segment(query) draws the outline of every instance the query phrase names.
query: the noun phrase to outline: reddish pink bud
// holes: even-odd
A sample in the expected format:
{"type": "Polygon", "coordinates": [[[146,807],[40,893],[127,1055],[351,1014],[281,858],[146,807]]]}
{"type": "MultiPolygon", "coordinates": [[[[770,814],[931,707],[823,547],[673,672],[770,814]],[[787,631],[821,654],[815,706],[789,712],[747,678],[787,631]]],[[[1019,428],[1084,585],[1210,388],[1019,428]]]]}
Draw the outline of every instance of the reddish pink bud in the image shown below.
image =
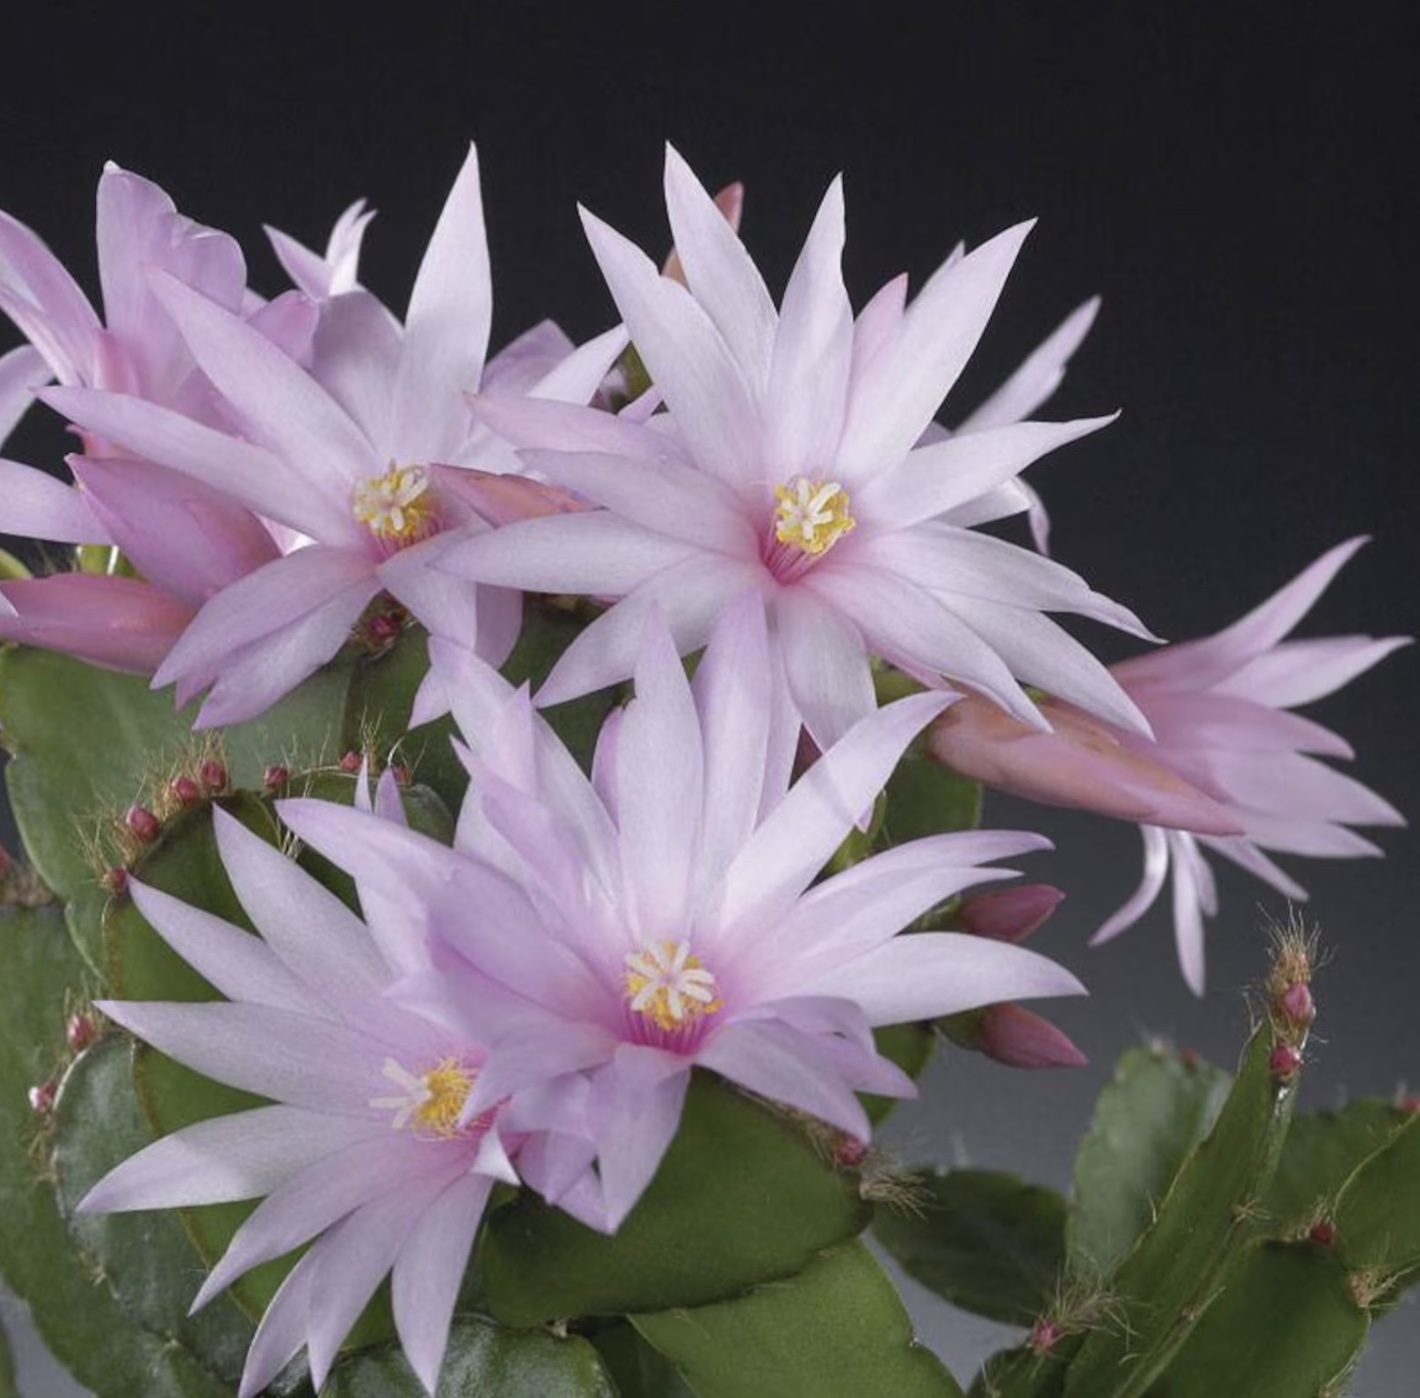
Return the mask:
{"type": "Polygon", "coordinates": [[[338,764],[341,771],[352,774],[358,773],[362,769],[363,761],[361,754],[352,750],[344,754],[340,759],[338,764]]]}
{"type": "Polygon", "coordinates": [[[78,1053],[88,1047],[98,1036],[98,1025],[93,1015],[81,1012],[70,1016],[66,1024],[66,1042],[71,1051],[78,1053]]]}
{"type": "Polygon", "coordinates": [[[390,766],[389,770],[397,784],[404,787],[410,786],[413,781],[413,770],[406,765],[396,764],[390,766]]]}
{"type": "Polygon", "coordinates": [[[1413,1094],[1406,1094],[1398,1104],[1399,1109],[1408,1114],[1415,1114],[1420,1111],[1420,1096],[1413,1094]]]}
{"type": "Polygon", "coordinates": [[[128,871],[122,866],[114,866],[103,875],[101,881],[102,886],[111,894],[115,896],[121,896],[127,891],[128,871]]]}
{"type": "Polygon", "coordinates": [[[844,1133],[836,1137],[832,1151],[832,1159],[835,1167],[855,1169],[862,1165],[868,1154],[868,1144],[860,1139],[844,1133]]]}
{"type": "Polygon", "coordinates": [[[1065,896],[1061,890],[1047,885],[1023,885],[974,895],[963,902],[959,916],[961,929],[970,934],[1004,942],[1019,943],[1027,939],[1048,920],[1065,896]]]}
{"type": "Polygon", "coordinates": [[[280,789],[286,785],[290,777],[289,769],[283,765],[273,764],[265,769],[263,780],[265,788],[269,791],[280,789]]]}
{"type": "Polygon", "coordinates": [[[1066,1035],[1044,1018],[1014,1003],[1002,1003],[987,1007],[979,1022],[979,1047],[987,1056],[1007,1066],[1025,1069],[1040,1069],[1085,1066],[1088,1060],[1066,1035]]]}
{"type": "Polygon", "coordinates": [[[401,631],[399,623],[394,617],[383,613],[377,613],[369,618],[367,625],[367,630],[372,640],[382,643],[387,643],[397,639],[401,631]]]}
{"type": "Polygon", "coordinates": [[[1303,982],[1297,982],[1287,987],[1278,998],[1277,1005],[1281,1014],[1294,1024],[1300,1026],[1307,1026],[1314,1020],[1316,1012],[1315,1004],[1308,985],[1303,982]]]}
{"type": "Polygon", "coordinates": [[[172,781],[169,788],[172,795],[182,805],[189,806],[198,802],[201,797],[201,792],[196,782],[186,776],[181,776],[172,781]]]}
{"type": "Polygon", "coordinates": [[[1281,1042],[1271,1052],[1269,1059],[1269,1069],[1273,1076],[1286,1080],[1294,1077],[1300,1069],[1302,1062],[1302,1055],[1294,1046],[1281,1042]]]}
{"type": "Polygon", "coordinates": [[[1308,1235],[1310,1240],[1322,1246],[1329,1247],[1334,1244],[1336,1236],[1335,1224],[1328,1220],[1319,1220],[1310,1229],[1308,1235]]]}
{"type": "Polygon", "coordinates": [[[1187,1048],[1179,1051],[1178,1058],[1181,1065],[1190,1070],[1195,1070],[1201,1066],[1202,1060],[1197,1050],[1187,1048]]]}
{"type": "Polygon", "coordinates": [[[1031,1330],[1028,1340],[1029,1347],[1037,1354],[1045,1354],[1054,1348],[1064,1335],[1058,1323],[1043,1317],[1036,1320],[1031,1330]]]}
{"type": "Polygon", "coordinates": [[[200,773],[202,785],[209,794],[222,792],[227,789],[229,781],[229,773],[224,763],[216,759],[208,759],[201,764],[200,773]]]}
{"type": "Polygon", "coordinates": [[[153,812],[140,805],[132,805],[125,814],[124,822],[130,832],[140,840],[146,843],[155,840],[161,832],[161,824],[153,812]]]}
{"type": "Polygon", "coordinates": [[[57,1086],[52,1080],[29,1087],[27,1095],[30,1107],[38,1114],[47,1114],[53,1110],[57,1093],[57,1086]]]}

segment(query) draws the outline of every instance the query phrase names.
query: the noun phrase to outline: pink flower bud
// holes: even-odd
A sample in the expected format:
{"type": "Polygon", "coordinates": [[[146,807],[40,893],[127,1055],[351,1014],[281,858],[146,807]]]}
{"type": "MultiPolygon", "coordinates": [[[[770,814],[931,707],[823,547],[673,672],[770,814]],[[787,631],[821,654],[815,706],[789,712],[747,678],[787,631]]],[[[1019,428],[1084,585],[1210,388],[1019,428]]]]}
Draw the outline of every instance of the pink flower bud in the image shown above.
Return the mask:
{"type": "Polygon", "coordinates": [[[1277,1007],[1281,1014],[1294,1025],[1304,1027],[1311,1024],[1316,1014],[1315,1004],[1308,985],[1301,981],[1288,986],[1277,999],[1277,1007]]]}
{"type": "Polygon", "coordinates": [[[224,763],[216,759],[208,759],[201,764],[200,775],[203,787],[210,794],[222,793],[227,789],[229,781],[228,769],[224,763]]]}
{"type": "Polygon", "coordinates": [[[837,1168],[856,1169],[862,1165],[868,1154],[868,1144],[860,1139],[846,1133],[841,1133],[835,1138],[832,1150],[832,1162],[837,1168]]]}
{"type": "Polygon", "coordinates": [[[1027,1342],[1032,1350],[1038,1355],[1047,1353],[1055,1347],[1063,1336],[1063,1332],[1060,1326],[1052,1320],[1043,1317],[1036,1320],[1032,1328],[1027,1342]]]}
{"type": "Polygon", "coordinates": [[[66,1024],[66,1042],[71,1051],[77,1053],[82,1051],[95,1041],[98,1036],[98,1025],[93,1015],[81,1012],[70,1016],[66,1024]]]}
{"type": "Polygon", "coordinates": [[[27,1096],[30,1107],[38,1114],[47,1114],[53,1110],[57,1093],[56,1084],[52,1081],[48,1081],[33,1086],[28,1089],[27,1096]]]}
{"type": "Polygon", "coordinates": [[[1412,1115],[1420,1111],[1420,1096],[1413,1094],[1407,1094],[1401,1098],[1398,1104],[1399,1109],[1404,1113],[1412,1115]]]}
{"type": "Polygon", "coordinates": [[[152,811],[140,805],[135,805],[129,807],[124,816],[124,822],[128,830],[142,842],[147,843],[156,839],[161,831],[161,824],[152,811]]]}
{"type": "Polygon", "coordinates": [[[283,765],[273,764],[265,769],[263,780],[264,787],[268,791],[278,790],[286,785],[290,777],[289,769],[283,765]]]}
{"type": "Polygon", "coordinates": [[[114,896],[121,896],[127,891],[128,873],[126,868],[120,865],[112,867],[102,876],[101,883],[105,890],[114,896]]]}
{"type": "Polygon", "coordinates": [[[1047,885],[1022,885],[1015,887],[972,895],[962,903],[959,918],[962,930],[972,935],[1017,944],[1027,939],[1048,920],[1065,896],[1061,890],[1047,885]]]}
{"type": "Polygon", "coordinates": [[[401,628],[399,622],[392,616],[382,613],[377,613],[368,619],[367,630],[372,640],[382,644],[392,642],[400,636],[401,628]]]}
{"type": "Polygon", "coordinates": [[[341,771],[351,774],[359,773],[363,764],[362,755],[352,750],[344,754],[340,759],[338,764],[341,771]]]}
{"type": "Polygon", "coordinates": [[[1269,1070],[1273,1076],[1285,1081],[1295,1077],[1302,1064],[1302,1056],[1296,1048],[1286,1043],[1279,1043],[1271,1052],[1269,1059],[1269,1070]]]}
{"type": "Polygon", "coordinates": [[[404,787],[410,786],[413,781],[413,774],[412,769],[405,765],[395,764],[390,766],[388,770],[397,784],[404,787]]]}
{"type": "Polygon", "coordinates": [[[197,784],[192,778],[185,776],[180,776],[170,783],[169,789],[173,797],[183,806],[190,806],[195,804],[201,799],[201,792],[197,784]]]}
{"type": "Polygon", "coordinates": [[[979,1022],[979,1048],[989,1057],[1007,1066],[1024,1069],[1040,1069],[1085,1066],[1088,1060],[1066,1035],[1044,1018],[1013,1003],[1002,1003],[987,1007],[979,1022]]]}
{"type": "Polygon", "coordinates": [[[1308,1238],[1312,1241],[1322,1246],[1329,1247],[1334,1244],[1336,1236],[1335,1224],[1328,1220],[1319,1220],[1309,1229],[1308,1238]]]}

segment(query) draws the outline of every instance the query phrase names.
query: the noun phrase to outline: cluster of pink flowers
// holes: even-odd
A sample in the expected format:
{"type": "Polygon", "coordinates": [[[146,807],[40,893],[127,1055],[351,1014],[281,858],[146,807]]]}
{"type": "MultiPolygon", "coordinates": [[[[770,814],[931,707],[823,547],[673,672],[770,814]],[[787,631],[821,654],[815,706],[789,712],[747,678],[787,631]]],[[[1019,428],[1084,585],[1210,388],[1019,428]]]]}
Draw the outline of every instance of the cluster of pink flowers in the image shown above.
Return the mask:
{"type": "Polygon", "coordinates": [[[388,780],[354,810],[308,799],[281,803],[288,827],[355,878],[362,917],[233,820],[217,817],[222,856],[259,939],[133,882],[142,913],[227,999],[199,1005],[106,1002],[111,1018],[204,1074],[270,1098],[272,1105],[176,1132],[114,1170],[87,1199],[92,1210],[262,1199],[197,1298],[313,1239],[261,1323],[242,1390],[254,1394],[303,1346],[318,1382],[380,1278],[392,1272],[395,1322],[414,1369],[433,1391],[462,1272],[493,1182],[523,1183],[596,1228],[614,1231],[640,1198],[675,1132],[691,1068],[698,1065],[866,1140],[859,1091],[908,1096],[913,1084],[873,1048],[872,1028],[1081,989],[1064,969],[998,935],[899,932],[950,895],[1007,873],[993,862],[1048,846],[1038,835],[981,831],[914,840],[819,878],[919,733],[946,763],[989,784],[1139,822],[1145,836],[1145,883],[1097,937],[1109,937],[1143,915],[1172,869],[1178,952],[1190,985],[1203,988],[1202,918],[1216,903],[1205,848],[1302,897],[1266,852],[1346,856],[1376,852],[1349,825],[1399,821],[1391,806],[1315,757],[1348,757],[1344,741],[1290,709],[1331,692],[1404,640],[1284,640],[1357,544],[1341,545],[1227,631],[1107,668],[1047,614],[1072,613],[1154,640],[1133,614],[1044,553],[1049,522],[1023,470],[1112,420],[1034,421],[1095,314],[1081,306],[989,401],[949,431],[933,420],[985,329],[1029,225],[950,256],[912,299],[896,277],[854,314],[841,274],[845,208],[833,183],[777,305],[736,233],[737,198],[715,202],[672,150],[664,174],[675,257],[665,270],[589,213],[583,224],[623,324],[578,347],[548,321],[488,357],[492,297],[476,157],[470,152],[432,234],[403,321],[359,283],[363,204],[341,215],[324,256],[271,233],[294,289],[267,301],[251,290],[237,243],[187,219],[148,181],[110,166],[98,186],[101,316],[33,232],[0,214],[0,304],[30,342],[0,359],[0,436],[39,398],[78,433],[71,485],[16,461],[0,461],[0,529],[49,542],[104,546],[125,567],[0,581],[0,637],[152,677],[212,728],[257,716],[332,658],[373,614],[429,631],[431,663],[415,717],[453,711],[472,783],[451,848],[408,828],[388,780]],[[519,634],[522,591],[585,595],[603,607],[533,695],[498,676],[519,634]],[[588,777],[536,711],[633,678],[636,698],[607,721],[588,777]],[[886,664],[923,691],[879,708],[873,673],[886,664]],[[1035,550],[980,531],[977,526],[1027,513],[1035,550]],[[652,386],[631,397],[622,356],[631,343],[652,386]],[[704,650],[691,683],[680,658],[704,650]]]}

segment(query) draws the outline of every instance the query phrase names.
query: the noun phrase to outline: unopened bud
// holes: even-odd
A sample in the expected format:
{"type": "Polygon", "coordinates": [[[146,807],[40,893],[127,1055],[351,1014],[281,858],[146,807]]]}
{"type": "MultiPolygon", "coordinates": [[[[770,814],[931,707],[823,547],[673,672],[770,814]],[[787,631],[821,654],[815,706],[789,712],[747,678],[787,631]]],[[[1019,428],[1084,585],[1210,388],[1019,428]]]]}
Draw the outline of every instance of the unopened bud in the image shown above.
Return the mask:
{"type": "Polygon", "coordinates": [[[229,781],[229,772],[224,762],[214,758],[203,761],[200,768],[200,775],[203,788],[210,794],[222,793],[227,789],[229,781]]]}
{"type": "Polygon", "coordinates": [[[1406,1094],[1400,1100],[1398,1104],[1399,1109],[1407,1114],[1413,1115],[1420,1112],[1420,1096],[1413,1094],[1406,1094]]]}
{"type": "Polygon", "coordinates": [[[101,883],[107,892],[115,896],[121,896],[126,892],[128,883],[128,872],[126,868],[120,865],[111,867],[102,877],[101,883]]]}
{"type": "Polygon", "coordinates": [[[979,1022],[979,1047],[988,1057],[1007,1066],[1023,1069],[1042,1069],[1086,1066],[1088,1059],[1062,1031],[1039,1015],[1014,1003],[1006,1002],[987,1007],[979,1022]]]}
{"type": "Polygon", "coordinates": [[[407,787],[413,783],[413,772],[408,766],[400,764],[391,765],[388,769],[394,781],[400,786],[407,787]]]}
{"type": "Polygon", "coordinates": [[[855,1169],[861,1166],[868,1154],[869,1147],[866,1142],[847,1133],[841,1133],[835,1138],[832,1150],[832,1159],[835,1166],[840,1168],[855,1169]]]}
{"type": "Polygon", "coordinates": [[[285,765],[274,764],[269,766],[264,770],[263,783],[266,790],[274,791],[284,787],[290,779],[290,771],[285,765]]]}
{"type": "Polygon", "coordinates": [[[53,1109],[57,1093],[56,1084],[51,1080],[33,1086],[28,1089],[27,1096],[30,1107],[38,1114],[49,1114],[53,1109]]]}
{"type": "Polygon", "coordinates": [[[70,1016],[66,1024],[66,1042],[71,1051],[77,1053],[83,1051],[98,1038],[98,1025],[93,1015],[81,1012],[70,1016]]]}
{"type": "Polygon", "coordinates": [[[1018,943],[1027,939],[1048,920],[1065,896],[1062,890],[1047,885],[1024,885],[977,894],[965,900],[960,909],[959,919],[962,930],[970,934],[1004,942],[1018,943]]]}
{"type": "Polygon", "coordinates": [[[363,763],[362,755],[352,750],[345,753],[340,759],[338,764],[341,771],[351,774],[357,774],[361,770],[363,763]]]}
{"type": "Polygon", "coordinates": [[[140,805],[135,805],[129,807],[124,816],[124,822],[128,830],[142,842],[147,843],[156,839],[161,831],[161,824],[152,811],[140,805]]]}
{"type": "Polygon", "coordinates": [[[377,613],[369,618],[366,624],[367,631],[371,639],[379,643],[388,643],[398,638],[401,631],[400,623],[393,617],[384,613],[377,613]]]}
{"type": "Polygon", "coordinates": [[[1282,1015],[1295,1026],[1306,1027],[1314,1020],[1316,1012],[1315,1003],[1308,985],[1303,982],[1296,982],[1285,989],[1277,998],[1277,1008],[1282,1015]]]}
{"type": "Polygon", "coordinates": [[[170,783],[169,789],[173,797],[183,806],[190,806],[195,804],[201,799],[201,791],[197,784],[192,778],[185,776],[180,776],[170,783]]]}
{"type": "Polygon", "coordinates": [[[1290,1044],[1280,1043],[1269,1054],[1269,1070],[1274,1077],[1284,1080],[1288,1080],[1296,1076],[1302,1065],[1302,1057],[1300,1052],[1290,1044]]]}
{"type": "Polygon", "coordinates": [[[1328,1248],[1334,1244],[1336,1236],[1335,1224],[1328,1220],[1318,1220],[1309,1230],[1308,1237],[1311,1241],[1328,1248]]]}
{"type": "Polygon", "coordinates": [[[1028,1340],[1029,1347],[1038,1355],[1047,1353],[1057,1345],[1063,1336],[1063,1332],[1058,1323],[1043,1317],[1036,1320],[1031,1330],[1028,1340]]]}

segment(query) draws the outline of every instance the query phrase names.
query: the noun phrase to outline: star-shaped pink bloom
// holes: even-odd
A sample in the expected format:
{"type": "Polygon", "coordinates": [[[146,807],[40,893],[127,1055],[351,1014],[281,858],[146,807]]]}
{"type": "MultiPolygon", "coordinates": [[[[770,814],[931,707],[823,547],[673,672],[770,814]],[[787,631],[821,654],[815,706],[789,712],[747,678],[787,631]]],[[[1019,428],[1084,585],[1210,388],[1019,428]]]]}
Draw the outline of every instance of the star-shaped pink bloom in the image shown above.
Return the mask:
{"type": "Polygon", "coordinates": [[[814,885],[824,865],[884,784],[911,738],[951,697],[928,692],[870,712],[790,787],[798,727],[772,675],[774,660],[760,599],[748,594],[718,621],[691,686],[664,627],[653,618],[636,668],[636,699],[607,723],[589,782],[529,702],[469,652],[435,641],[435,663],[465,738],[472,781],[453,851],[406,830],[393,843],[382,824],[359,812],[308,799],[282,803],[283,819],[314,848],[356,874],[361,888],[426,932],[432,961],[400,984],[411,1005],[488,1044],[489,1054],[466,1110],[533,1097],[554,1121],[581,1121],[582,1132],[535,1138],[519,1158],[524,1179],[595,1226],[614,1230],[642,1194],[675,1132],[691,1070],[696,1064],[866,1139],[870,1128],[855,1091],[912,1095],[913,1083],[874,1050],[873,1026],[925,1019],[999,1001],[1080,991],[1073,975],[1025,949],[959,933],[896,934],[924,911],[967,886],[1007,875],[982,863],[1048,846],[1040,837],[1016,832],[966,832],[908,842],[814,885]]]}
{"type": "Polygon", "coordinates": [[[778,309],[744,248],[682,160],[669,151],[665,182],[674,241],[690,289],[661,275],[639,250],[589,214],[586,232],[630,335],[670,411],[643,424],[557,405],[477,398],[482,418],[519,447],[532,470],[602,508],[492,531],[451,549],[441,565],[485,583],[619,600],[566,651],[539,694],[539,703],[557,703],[631,675],[649,611],[662,612],[682,653],[702,646],[718,614],[746,589],[763,595],[771,618],[771,641],[802,719],[820,746],[831,745],[874,706],[869,657],[883,656],[931,685],[969,685],[1039,728],[1045,724],[1016,681],[1049,688],[1118,723],[1144,729],[1144,720],[1100,664],[1043,612],[1074,611],[1139,633],[1139,621],[1062,566],[968,527],[1029,503],[1019,492],[1004,501],[1001,490],[1042,453],[1101,427],[1108,419],[999,425],[917,445],[983,331],[1028,226],[1014,228],[940,269],[908,305],[904,278],[890,283],[854,319],[840,273],[844,226],[840,184],[831,185],[778,309]]]}

